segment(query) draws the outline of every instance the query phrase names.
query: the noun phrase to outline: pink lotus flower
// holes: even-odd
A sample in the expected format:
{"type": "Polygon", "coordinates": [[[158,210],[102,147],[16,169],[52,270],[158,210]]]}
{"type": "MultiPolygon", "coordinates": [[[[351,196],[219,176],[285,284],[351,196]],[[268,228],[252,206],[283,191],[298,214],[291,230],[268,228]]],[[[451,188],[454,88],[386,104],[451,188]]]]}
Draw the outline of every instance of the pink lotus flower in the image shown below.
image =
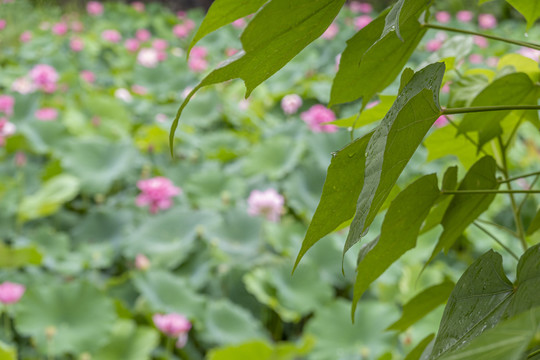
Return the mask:
{"type": "Polygon", "coordinates": [[[205,47],[195,46],[191,49],[190,56],[192,57],[196,57],[203,58],[207,56],[208,52],[208,51],[205,47]]]}
{"type": "Polygon", "coordinates": [[[232,26],[238,29],[241,29],[245,27],[246,26],[246,22],[244,18],[239,18],[241,19],[238,19],[233,22],[232,21],[232,26]]]}
{"type": "Polygon", "coordinates": [[[124,44],[125,48],[130,52],[136,52],[139,48],[139,42],[138,40],[133,38],[129,38],[128,40],[127,38],[124,44]]]}
{"type": "Polygon", "coordinates": [[[445,115],[438,117],[436,121],[434,123],[434,127],[435,127],[439,128],[444,126],[448,124],[448,120],[447,119],[445,115]]]}
{"type": "Polygon", "coordinates": [[[6,20],[2,19],[0,19],[0,30],[1,30],[5,29],[6,25],[6,20]]]}
{"type": "Polygon", "coordinates": [[[103,6],[100,2],[95,1],[91,1],[87,3],[86,9],[89,15],[93,16],[97,16],[102,15],[104,11],[104,7],[103,6]]]}
{"type": "Polygon", "coordinates": [[[497,25],[497,21],[494,15],[490,14],[480,14],[478,17],[478,23],[480,28],[483,29],[492,29],[496,27],[497,25]]]}
{"type": "Polygon", "coordinates": [[[59,76],[55,69],[51,66],[46,64],[38,64],[33,67],[29,74],[35,86],[45,92],[50,93],[54,92],[56,89],[56,83],[58,80],[59,76]]]}
{"type": "Polygon", "coordinates": [[[371,13],[373,10],[373,8],[371,4],[367,3],[363,3],[355,1],[354,1],[350,3],[350,8],[352,12],[359,13],[371,13]]]}
{"type": "Polygon", "coordinates": [[[265,191],[254,190],[251,192],[247,201],[248,205],[248,214],[252,216],[262,215],[268,220],[274,222],[279,221],[280,217],[284,212],[284,198],[274,189],[269,189],[265,191]]]}
{"type": "Polygon", "coordinates": [[[80,72],[80,77],[85,81],[88,83],[94,83],[95,81],[95,75],[92,71],[86,70],[84,70],[80,72]]]}
{"type": "Polygon", "coordinates": [[[146,29],[138,29],[136,32],[135,36],[137,40],[141,41],[139,42],[144,42],[150,39],[151,37],[151,32],[146,29]]]}
{"type": "Polygon", "coordinates": [[[32,32],[30,31],[24,31],[20,36],[19,38],[21,42],[25,43],[31,41],[32,39],[32,32]]]}
{"type": "Polygon", "coordinates": [[[137,62],[141,65],[145,67],[152,68],[156,67],[159,61],[158,55],[158,51],[152,48],[144,48],[139,51],[139,52],[137,56],[137,62]]]}
{"type": "Polygon", "coordinates": [[[184,24],[178,24],[173,27],[173,33],[176,37],[181,38],[186,38],[188,37],[191,30],[184,24]]]}
{"type": "Polygon", "coordinates": [[[369,24],[372,20],[372,17],[368,15],[362,15],[358,17],[357,16],[354,20],[354,23],[356,30],[359,30],[363,28],[369,24]]]}
{"type": "Polygon", "coordinates": [[[199,57],[194,56],[196,57],[190,57],[188,61],[188,67],[194,72],[201,72],[205,71],[208,67],[208,63],[206,59],[199,57]]]}
{"type": "Polygon", "coordinates": [[[121,41],[122,40],[122,36],[121,35],[117,30],[111,29],[106,29],[108,30],[104,30],[101,35],[102,39],[112,43],[117,43],[121,41]]]}
{"type": "Polygon", "coordinates": [[[472,21],[474,14],[473,16],[473,12],[464,10],[460,11],[456,14],[456,16],[457,20],[464,23],[468,23],[468,22],[472,21]]]}
{"type": "Polygon", "coordinates": [[[9,137],[14,134],[16,130],[16,126],[12,123],[11,123],[5,118],[0,118],[0,146],[3,146],[5,143],[5,139],[9,137]]]}
{"type": "Polygon", "coordinates": [[[193,30],[196,26],[195,22],[193,20],[189,19],[185,18],[187,19],[184,19],[183,23],[189,30],[193,30]]]}
{"type": "Polygon", "coordinates": [[[151,264],[150,261],[145,255],[141,254],[137,254],[135,260],[135,267],[139,270],[145,270],[149,269],[151,264]]]}
{"type": "Polygon", "coordinates": [[[321,36],[324,39],[330,40],[332,39],[338,34],[339,30],[339,27],[334,21],[325,31],[321,36]]]}
{"type": "Polygon", "coordinates": [[[159,62],[165,61],[167,58],[168,57],[166,52],[164,51],[158,51],[157,57],[159,62]]]}
{"type": "Polygon", "coordinates": [[[0,302],[6,305],[17,303],[23,295],[26,289],[24,285],[19,284],[5,281],[0,286],[0,302]]]}
{"type": "Polygon", "coordinates": [[[36,85],[27,77],[22,77],[18,78],[13,82],[10,89],[21,94],[26,94],[34,92],[36,89],[36,85]]]}
{"type": "Polygon", "coordinates": [[[301,106],[302,105],[302,101],[301,97],[296,94],[291,94],[284,96],[281,101],[281,106],[285,114],[292,114],[296,113],[301,106]]]}
{"type": "Polygon", "coordinates": [[[451,14],[445,11],[440,11],[435,14],[435,17],[437,21],[437,22],[445,24],[445,23],[449,23],[451,20],[451,14]]]}
{"type": "Polygon", "coordinates": [[[176,346],[180,348],[186,345],[187,339],[187,335],[190,330],[192,326],[191,322],[184,316],[176,313],[165,314],[167,315],[155,314],[153,318],[154,323],[159,330],[169,337],[178,337],[178,341],[176,346]]]}
{"type": "Polygon", "coordinates": [[[474,44],[481,48],[487,48],[488,46],[488,40],[485,38],[481,36],[473,36],[474,44]]]}
{"type": "Polygon", "coordinates": [[[310,128],[313,132],[336,132],[338,129],[338,127],[332,124],[324,124],[330,122],[336,120],[334,112],[323,105],[318,104],[311,107],[308,111],[301,113],[300,117],[310,128]]]}
{"type": "Polygon", "coordinates": [[[162,39],[155,39],[152,43],[152,47],[157,50],[160,51],[165,51],[168,47],[168,43],[166,40],[162,39]]]}
{"type": "Polygon", "coordinates": [[[35,114],[34,114],[37,119],[41,121],[51,121],[55,120],[58,116],[58,112],[56,109],[52,108],[43,108],[36,110],[35,114]]]}
{"type": "Polygon", "coordinates": [[[52,33],[56,35],[61,36],[66,34],[68,30],[68,25],[64,22],[61,22],[54,24],[52,28],[52,33]]]}
{"type": "Polygon", "coordinates": [[[15,100],[12,96],[8,95],[0,95],[0,112],[3,113],[8,116],[13,114],[13,110],[15,102],[15,100]]]}
{"type": "Polygon", "coordinates": [[[155,214],[161,209],[167,209],[172,206],[172,202],[171,198],[181,194],[182,190],[174,185],[168,178],[162,177],[156,177],[144,180],[137,181],[137,187],[141,190],[141,194],[138,195],[136,199],[136,205],[140,207],[149,205],[150,209],[150,213],[155,214]]]}
{"type": "Polygon", "coordinates": [[[484,60],[483,56],[479,54],[471,54],[468,59],[471,64],[481,64],[484,60]]]}
{"type": "Polygon", "coordinates": [[[429,40],[426,44],[426,50],[430,52],[434,52],[438,50],[442,47],[443,42],[439,40],[435,39],[431,39],[433,40],[429,40]]]}
{"type": "Polygon", "coordinates": [[[143,2],[137,1],[132,3],[131,4],[131,5],[136,11],[141,13],[145,11],[145,4],[143,2]]]}
{"type": "Polygon", "coordinates": [[[79,52],[83,50],[84,46],[82,39],[75,37],[70,40],[70,48],[75,52],[79,52]]]}

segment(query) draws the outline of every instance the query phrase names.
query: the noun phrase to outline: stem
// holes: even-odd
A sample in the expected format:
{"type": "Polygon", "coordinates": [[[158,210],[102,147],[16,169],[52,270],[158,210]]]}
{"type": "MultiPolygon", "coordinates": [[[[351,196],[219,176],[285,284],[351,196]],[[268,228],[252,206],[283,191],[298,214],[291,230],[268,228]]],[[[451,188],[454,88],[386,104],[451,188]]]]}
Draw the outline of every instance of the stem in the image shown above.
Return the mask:
{"type": "Polygon", "coordinates": [[[441,193],[445,195],[464,194],[523,194],[535,194],[540,193],[540,190],[515,190],[511,189],[507,190],[485,189],[480,189],[478,190],[442,190],[441,193]]]}
{"type": "MultiPolygon", "coordinates": [[[[528,246],[525,238],[525,234],[521,220],[519,212],[513,193],[520,190],[512,190],[511,182],[506,182],[509,193],[510,200],[516,226],[517,232],[518,237],[525,252],[527,250],[528,246]]],[[[504,178],[507,179],[509,178],[508,173],[507,161],[506,154],[503,142],[501,136],[499,136],[498,140],[501,152],[502,159],[502,163],[504,170],[504,178]]],[[[528,190],[533,191],[535,190],[528,190]]],[[[524,193],[530,193],[526,192],[524,193]]]]}
{"type": "MultiPolygon", "coordinates": [[[[540,175],[540,171],[538,171],[536,172],[528,173],[523,175],[517,176],[502,180],[497,181],[500,183],[502,183],[510,182],[523,178],[528,178],[526,177],[536,176],[540,175]]],[[[536,182],[535,180],[534,182],[536,182]]]]}
{"type": "MultiPolygon", "coordinates": [[[[518,209],[518,213],[521,214],[522,207],[523,207],[529,195],[530,194],[526,194],[519,205],[518,209]]],[[[536,175],[535,179],[533,181],[530,186],[532,188],[535,184],[539,178],[540,176],[540,175],[536,175]]]]}
{"type": "Polygon", "coordinates": [[[169,358],[169,359],[173,360],[174,358],[174,353],[173,355],[174,349],[174,343],[173,339],[169,336],[167,336],[166,345],[166,352],[169,358]]]}
{"type": "Polygon", "coordinates": [[[517,238],[517,233],[516,233],[510,229],[502,225],[489,221],[481,219],[477,219],[477,221],[482,223],[496,227],[501,230],[506,232],[510,235],[517,238]]]}
{"type": "Polygon", "coordinates": [[[538,44],[517,40],[509,39],[502,37],[471,31],[455,28],[438,25],[425,23],[421,26],[428,28],[441,30],[453,32],[479,36],[490,39],[503,42],[530,48],[540,50],[540,44],[538,44]]]}
{"type": "Polygon", "coordinates": [[[505,245],[497,238],[491,233],[486,229],[480,225],[475,221],[473,224],[481,230],[487,235],[490,237],[504,249],[513,257],[517,260],[519,261],[519,257],[509,248],[505,245]]]}
{"type": "Polygon", "coordinates": [[[12,335],[8,310],[7,306],[4,306],[4,313],[3,311],[4,319],[4,327],[6,336],[9,341],[13,340],[12,339],[12,335]]]}
{"type": "Polygon", "coordinates": [[[480,106],[476,107],[454,108],[450,108],[442,109],[442,115],[462,114],[467,113],[485,112],[492,111],[496,111],[519,110],[540,110],[540,105],[497,105],[495,106],[480,106]]]}
{"type": "Polygon", "coordinates": [[[534,357],[534,356],[539,354],[540,353],[540,349],[538,349],[528,355],[527,358],[528,359],[534,357]]]}

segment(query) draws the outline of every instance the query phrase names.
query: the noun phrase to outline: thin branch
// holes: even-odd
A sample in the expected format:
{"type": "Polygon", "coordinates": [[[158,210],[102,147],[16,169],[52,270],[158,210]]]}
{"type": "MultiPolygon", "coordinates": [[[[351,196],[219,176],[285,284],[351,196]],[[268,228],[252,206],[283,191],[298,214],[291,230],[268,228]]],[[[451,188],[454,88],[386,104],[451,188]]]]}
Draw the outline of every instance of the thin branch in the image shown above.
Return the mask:
{"type": "MultiPolygon", "coordinates": [[[[526,194],[522,200],[518,207],[518,214],[521,214],[521,211],[529,195],[530,194],[526,194]]],[[[530,187],[531,189],[540,177],[540,175],[536,175],[535,179],[533,181],[530,185],[530,187]]]]}
{"type": "Polygon", "coordinates": [[[470,113],[482,112],[495,111],[521,110],[540,110],[540,105],[496,105],[494,106],[482,106],[474,107],[454,108],[450,108],[442,109],[442,114],[445,115],[459,114],[470,113]]]}
{"type": "Polygon", "coordinates": [[[516,238],[518,238],[518,237],[517,233],[506,227],[497,223],[486,220],[481,219],[477,219],[478,222],[481,222],[485,224],[493,226],[501,230],[506,232],[510,235],[516,238]]]}
{"type": "Polygon", "coordinates": [[[490,237],[503,248],[512,256],[517,260],[519,261],[519,257],[509,248],[497,238],[490,232],[482,226],[480,225],[475,221],[473,224],[481,230],[487,235],[490,237]]]}
{"type": "Polygon", "coordinates": [[[442,190],[441,193],[445,195],[449,195],[472,194],[535,194],[540,193],[540,190],[515,190],[511,189],[507,190],[485,189],[479,189],[477,190],[442,190]]]}
{"type": "MultiPolygon", "coordinates": [[[[540,175],[540,171],[536,171],[538,172],[534,172],[521,175],[502,180],[498,180],[499,183],[503,183],[510,182],[524,178],[530,177],[532,176],[536,176],[540,175]]],[[[535,182],[536,182],[536,180],[532,181],[535,182]]]]}

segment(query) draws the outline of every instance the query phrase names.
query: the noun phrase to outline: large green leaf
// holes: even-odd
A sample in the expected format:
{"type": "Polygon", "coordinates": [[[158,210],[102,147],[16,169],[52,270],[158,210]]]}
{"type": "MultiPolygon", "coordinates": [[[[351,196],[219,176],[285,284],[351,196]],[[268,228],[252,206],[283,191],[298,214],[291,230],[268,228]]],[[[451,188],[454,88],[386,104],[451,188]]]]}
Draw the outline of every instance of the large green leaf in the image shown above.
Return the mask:
{"type": "Polygon", "coordinates": [[[150,358],[150,354],[159,343],[159,334],[155,329],[145,326],[137,326],[135,322],[130,320],[120,320],[115,323],[112,331],[109,343],[99,350],[97,354],[91,358],[98,360],[146,360],[150,358]]]}
{"type": "Polygon", "coordinates": [[[373,281],[379,277],[387,268],[402,256],[406,252],[416,246],[416,241],[420,227],[440,193],[437,182],[436,174],[431,174],[418,179],[399,194],[391,203],[382,225],[380,236],[373,241],[365,245],[360,251],[355,284],[352,311],[354,316],[355,305],[362,295],[373,281]]]}
{"type": "MultiPolygon", "coordinates": [[[[530,77],[523,73],[513,73],[502,77],[494,81],[485,88],[474,100],[470,106],[508,105],[537,105],[536,85],[531,81],[530,77]]],[[[475,131],[479,134],[478,143],[478,149],[482,148],[484,144],[502,134],[502,129],[499,123],[511,112],[509,111],[498,111],[466,114],[459,126],[459,131],[462,133],[475,131]]]]}
{"type": "Polygon", "coordinates": [[[48,353],[54,356],[58,356],[65,353],[80,354],[85,352],[93,353],[107,342],[113,324],[116,318],[113,302],[93,286],[88,283],[75,281],[71,283],[58,285],[46,284],[29,288],[15,309],[16,328],[20,333],[32,337],[42,353],[48,353]],[[55,333],[48,341],[47,333],[55,333]]]}
{"type": "Polygon", "coordinates": [[[405,360],[417,360],[421,359],[421,357],[424,351],[430,343],[431,343],[435,336],[435,334],[430,334],[423,339],[415,346],[413,350],[410,351],[404,359],[405,360]]]}
{"type": "Polygon", "coordinates": [[[17,352],[15,348],[1,341],[0,342],[0,358],[4,360],[17,360],[17,352]]]}
{"type": "Polygon", "coordinates": [[[269,360],[291,360],[300,358],[309,352],[313,345],[311,340],[308,338],[298,345],[286,342],[281,342],[274,345],[262,340],[247,342],[240,345],[236,345],[213,349],[208,354],[207,360],[229,360],[246,359],[269,360]]]}
{"type": "Polygon", "coordinates": [[[362,98],[364,107],[375,94],[383,90],[394,81],[416,48],[426,31],[417,20],[419,13],[427,7],[428,1],[403,0],[398,2],[388,14],[385,12],[347,41],[347,47],[343,53],[340,62],[340,67],[332,86],[330,104],[336,104],[348,102],[362,98]]]}
{"type": "Polygon", "coordinates": [[[172,154],[174,136],[182,111],[194,94],[202,87],[237,78],[242,78],[246,84],[246,97],[262,82],[267,79],[284,66],[295,56],[310,43],[316,39],[326,30],[340,10],[346,0],[296,0],[293,5],[290,0],[272,0],[261,9],[247,27],[241,36],[243,51],[221,67],[213,71],[201,81],[185,99],[179,109],[171,127],[169,140],[172,154]]]}
{"type": "Polygon", "coordinates": [[[527,30],[531,28],[534,24],[537,19],[540,18],[540,1],[536,0],[505,0],[524,16],[527,21],[527,30]]]}
{"type": "MultiPolygon", "coordinates": [[[[457,239],[470,224],[481,214],[487,209],[495,197],[495,194],[460,194],[454,195],[452,200],[448,206],[441,221],[444,230],[428,262],[428,263],[443,249],[447,252],[457,239]]],[[[480,190],[485,189],[490,190],[498,188],[498,183],[495,176],[496,172],[496,164],[494,159],[489,156],[485,156],[475,163],[466,174],[459,187],[458,190],[480,190]]]]}
{"type": "Polygon", "coordinates": [[[371,108],[363,110],[359,115],[355,114],[352,116],[343,119],[339,119],[329,123],[342,127],[351,127],[358,128],[372,123],[381,120],[386,114],[390,109],[393,103],[396,99],[396,96],[392,95],[379,95],[380,102],[371,108]]]}
{"type": "Polygon", "coordinates": [[[23,199],[18,210],[18,219],[23,222],[53,214],[65,203],[73,199],[78,194],[80,183],[76,177],[69,175],[62,174],[50,179],[35,193],[23,199]]]}
{"type": "Polygon", "coordinates": [[[365,177],[363,187],[358,199],[356,209],[356,214],[351,225],[344,249],[344,253],[364,236],[366,231],[386,199],[398,178],[426,134],[440,114],[439,97],[439,90],[445,67],[443,63],[435,63],[428,66],[416,73],[398,96],[395,103],[376,129],[369,142],[366,151],[365,177]]]}
{"type": "Polygon", "coordinates": [[[310,224],[295,263],[295,268],[306,252],[319,240],[353,217],[355,212],[356,202],[362,188],[364,179],[365,154],[368,143],[373,133],[369,133],[363,137],[356,140],[344,148],[333,155],[330,165],[328,169],[321,199],[310,224]]]}
{"type": "Polygon", "coordinates": [[[256,12],[256,11],[269,0],[215,0],[212,4],[205,16],[203,21],[192,40],[188,50],[188,54],[193,46],[201,39],[208,34],[238,19],[256,12]]]}
{"type": "Polygon", "coordinates": [[[430,287],[421,292],[403,306],[403,312],[401,318],[388,327],[388,330],[396,330],[402,332],[422,318],[438,306],[446,302],[455,285],[452,281],[446,280],[444,282],[430,287]]]}
{"type": "Polygon", "coordinates": [[[43,255],[35,245],[33,245],[22,247],[7,247],[4,243],[0,243],[0,268],[15,268],[22,267],[30,265],[40,265],[43,259],[43,255]]]}

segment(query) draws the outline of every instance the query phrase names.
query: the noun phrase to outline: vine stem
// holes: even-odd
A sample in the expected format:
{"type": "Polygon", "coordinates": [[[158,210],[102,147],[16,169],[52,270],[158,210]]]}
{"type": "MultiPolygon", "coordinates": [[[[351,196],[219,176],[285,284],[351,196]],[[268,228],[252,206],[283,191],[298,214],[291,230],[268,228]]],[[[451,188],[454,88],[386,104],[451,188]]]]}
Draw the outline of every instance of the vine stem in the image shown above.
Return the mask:
{"type": "Polygon", "coordinates": [[[519,257],[509,248],[497,238],[490,232],[482,226],[480,225],[475,221],[473,224],[490,237],[504,249],[513,257],[517,260],[519,261],[519,257]]]}
{"type": "Polygon", "coordinates": [[[534,172],[525,174],[518,176],[513,177],[497,181],[500,183],[505,183],[510,182],[521,179],[521,178],[525,178],[537,175],[540,175],[540,171],[536,171],[538,172],[534,172]]]}
{"type": "Polygon", "coordinates": [[[498,105],[494,106],[481,106],[475,107],[453,108],[448,108],[442,109],[442,115],[447,115],[460,114],[482,112],[497,111],[520,110],[540,110],[540,105],[498,105]]]}
{"type": "Polygon", "coordinates": [[[535,194],[540,193],[540,190],[514,190],[512,189],[506,190],[484,189],[480,189],[476,190],[442,190],[441,193],[447,195],[471,194],[535,194]]]}
{"type": "Polygon", "coordinates": [[[459,33],[478,36],[494,40],[499,41],[530,48],[536,50],[540,50],[540,44],[533,43],[524,41],[510,39],[493,35],[471,31],[450,27],[427,23],[421,25],[426,28],[436,29],[446,31],[459,33]]]}

